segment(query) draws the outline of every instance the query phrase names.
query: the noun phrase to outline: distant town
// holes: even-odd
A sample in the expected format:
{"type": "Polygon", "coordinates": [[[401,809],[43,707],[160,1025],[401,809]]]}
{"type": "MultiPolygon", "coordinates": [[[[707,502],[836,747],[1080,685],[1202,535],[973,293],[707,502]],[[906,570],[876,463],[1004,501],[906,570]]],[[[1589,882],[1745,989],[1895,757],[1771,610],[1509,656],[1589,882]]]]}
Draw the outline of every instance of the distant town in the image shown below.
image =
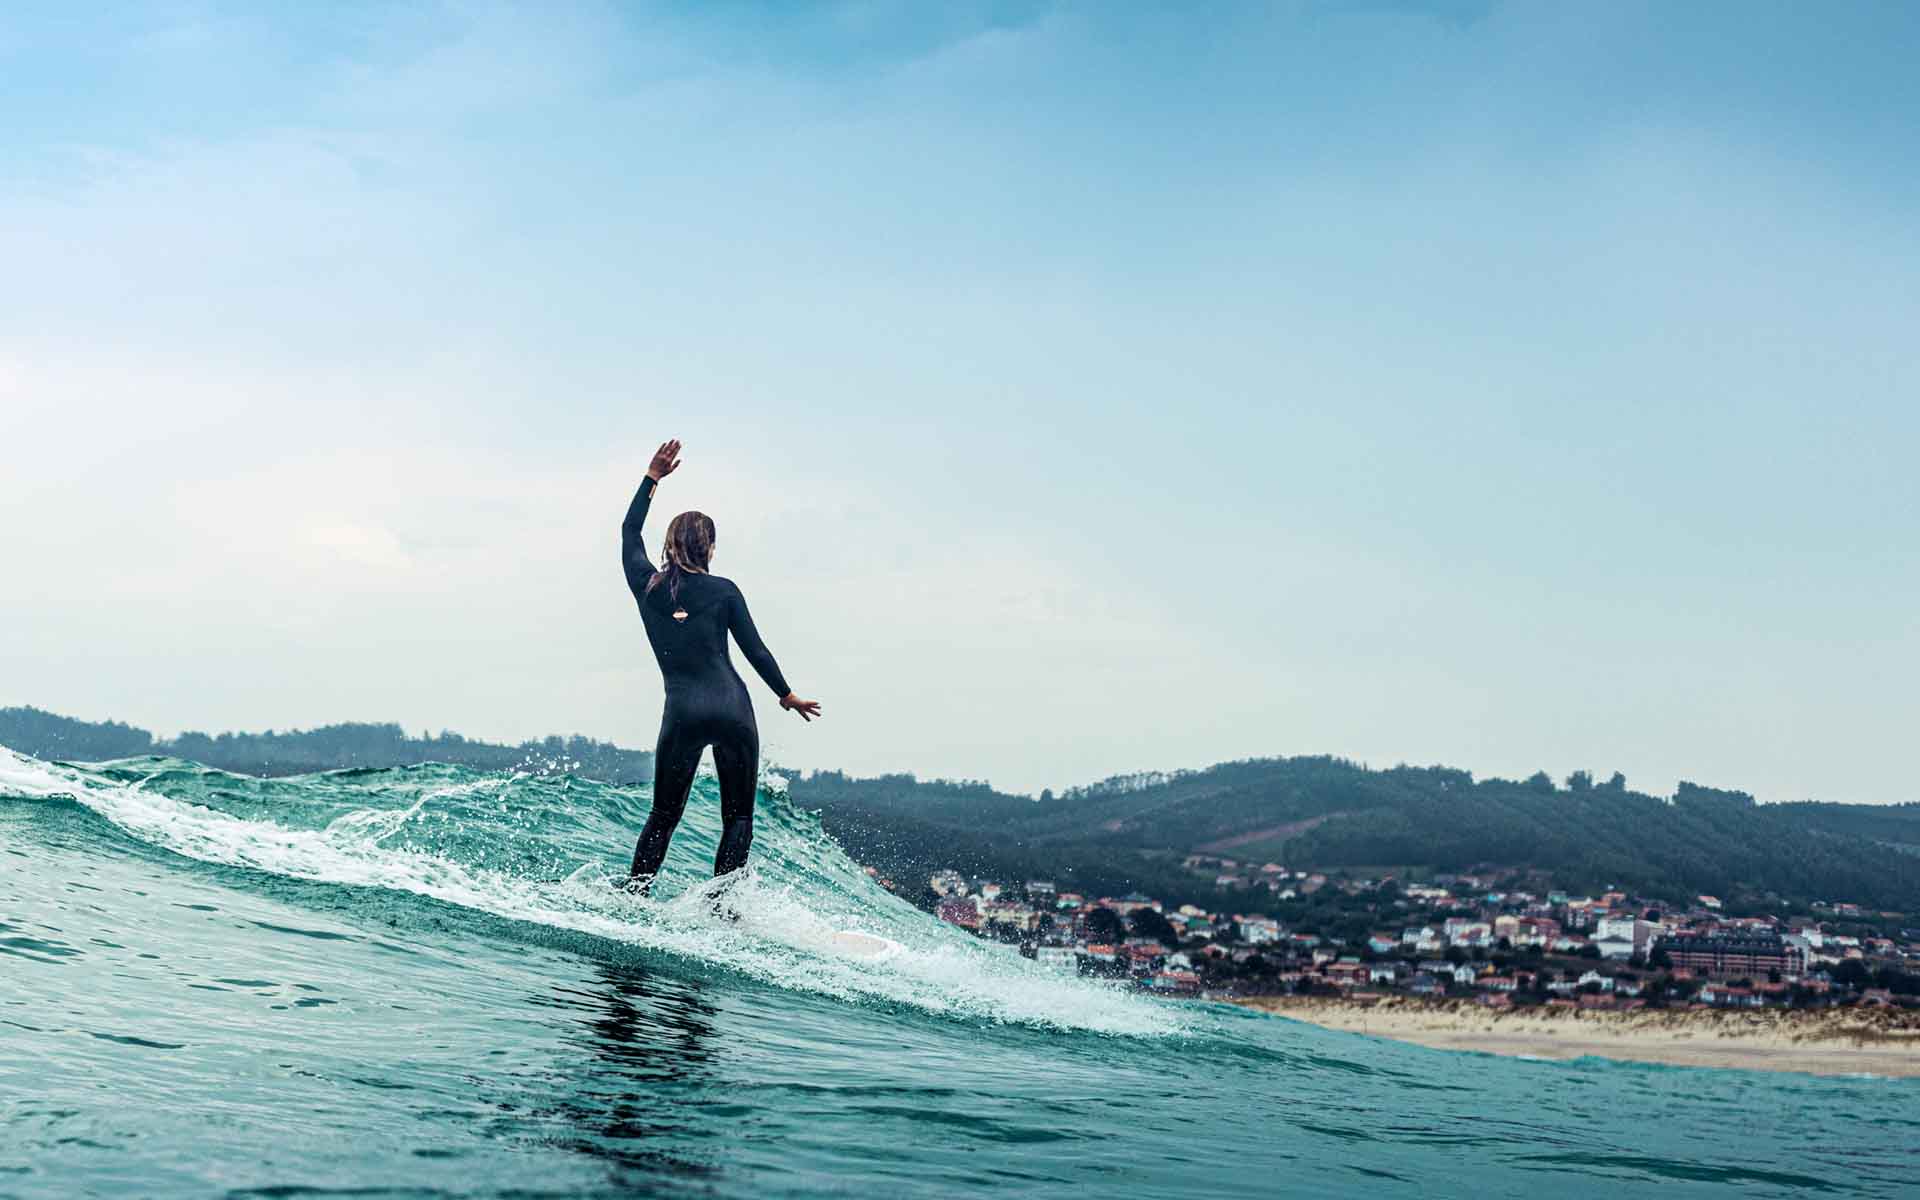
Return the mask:
{"type": "Polygon", "coordinates": [[[943,920],[1061,971],[1120,980],[1159,994],[1215,998],[1296,993],[1374,1001],[1390,995],[1469,998],[1493,1010],[1532,1005],[1579,1009],[1822,1007],[1844,1005],[1920,1007],[1920,928],[1902,926],[1909,914],[1875,911],[1844,901],[1817,904],[1808,916],[1729,915],[1711,894],[1678,906],[1614,891],[1582,896],[1536,886],[1534,873],[1497,868],[1404,881],[1391,875],[1364,877],[1193,854],[1184,863],[1196,878],[1286,902],[1312,898],[1321,918],[1303,924],[1257,914],[1214,912],[1141,894],[1095,897],[1058,889],[1051,881],[996,882],[945,869],[932,873],[924,889],[878,880],[943,920]]]}

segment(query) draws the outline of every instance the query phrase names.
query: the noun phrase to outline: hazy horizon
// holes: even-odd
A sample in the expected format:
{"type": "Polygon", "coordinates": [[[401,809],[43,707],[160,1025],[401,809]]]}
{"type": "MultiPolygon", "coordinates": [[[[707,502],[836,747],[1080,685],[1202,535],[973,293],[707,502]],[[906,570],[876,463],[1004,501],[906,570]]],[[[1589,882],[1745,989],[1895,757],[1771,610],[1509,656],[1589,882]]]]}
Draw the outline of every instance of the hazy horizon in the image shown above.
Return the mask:
{"type": "Polygon", "coordinates": [[[1374,765],[1443,763],[1505,778],[1585,769],[1663,795],[1682,777],[1775,800],[1914,801],[1904,754],[1920,651],[1914,328],[1920,328],[1920,168],[1910,138],[1920,112],[1920,8],[1622,4],[1591,12],[1495,3],[1302,2],[1179,13],[1070,4],[441,7],[22,6],[0,20],[0,426],[7,582],[0,590],[0,701],[172,733],[385,720],[507,743],[564,731],[650,749],[661,686],[616,562],[619,519],[656,442],[684,438],[685,466],[662,487],[652,532],[685,507],[716,516],[719,573],[737,579],[788,679],[827,712],[803,728],[751,678],[768,757],[789,766],[984,779],[1017,793],[1238,758],[1327,753],[1374,765]]]}
{"type": "MultiPolygon", "coordinates": [[[[53,716],[97,724],[120,722],[154,735],[156,742],[170,745],[185,735],[203,735],[208,737],[299,736],[342,725],[397,726],[405,737],[425,741],[456,734],[469,743],[481,743],[513,749],[551,737],[567,738],[589,736],[573,731],[551,730],[547,733],[512,741],[476,738],[465,731],[429,725],[411,729],[398,722],[374,718],[350,719],[318,726],[281,728],[223,729],[184,728],[165,732],[114,717],[67,713],[53,713],[38,705],[21,705],[53,716]]],[[[1169,775],[1200,772],[1237,761],[1330,757],[1306,752],[1295,754],[1254,755],[1235,760],[1173,764],[1125,774],[1169,775]]],[[[893,774],[913,774],[922,782],[982,782],[1006,794],[1037,796],[1044,790],[1064,790],[1125,776],[1105,776],[1069,782],[1062,787],[1023,790],[1001,787],[992,780],[971,776],[933,776],[906,771],[893,774]]],[[[1399,767],[1465,769],[1478,782],[1502,776],[1474,769],[1470,764],[1445,762],[1423,763],[1355,763],[1363,769],[1380,771],[1399,767]]],[[[764,766],[777,770],[845,771],[834,764],[824,763],[801,769],[778,761],[765,761],[764,766]]],[[[653,751],[652,744],[610,743],[621,751],[653,751]]],[[[1554,779],[1556,786],[1565,789],[1568,772],[1555,773],[1552,769],[1543,767],[1554,779]]],[[[1698,786],[1719,787],[1712,780],[1692,778],[1685,781],[1698,786]]],[[[1630,790],[1646,792],[1629,778],[1626,785],[1630,790]]],[[[865,779],[879,773],[845,772],[865,779]]],[[[1607,772],[1595,775],[1595,783],[1606,781],[1607,772]]],[[[1527,776],[1504,776],[1522,783],[1527,776]]],[[[1668,795],[1671,790],[1651,794],[1668,795]]]]}

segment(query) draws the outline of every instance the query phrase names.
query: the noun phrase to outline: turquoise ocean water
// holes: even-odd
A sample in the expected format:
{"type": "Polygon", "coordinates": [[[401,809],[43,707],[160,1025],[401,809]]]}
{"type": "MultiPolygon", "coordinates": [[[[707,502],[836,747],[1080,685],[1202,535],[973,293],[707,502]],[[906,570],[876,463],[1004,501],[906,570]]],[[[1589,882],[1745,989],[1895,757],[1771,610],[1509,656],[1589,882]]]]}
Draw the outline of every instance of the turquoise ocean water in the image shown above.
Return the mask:
{"type": "Polygon", "coordinates": [[[699,891],[716,837],[714,784],[703,778],[672,853],[663,900],[639,901],[608,889],[648,808],[648,793],[555,774],[482,774],[438,765],[263,781],[156,758],[78,768],[0,753],[0,1197],[175,1196],[1221,1196],[1920,1196],[1920,1084],[1452,1054],[1321,1030],[1220,1005],[1160,1001],[1061,976],[938,924],[877,887],[777,791],[762,797],[754,877],[734,894],[740,920],[718,920],[699,891]],[[882,932],[905,948],[879,961],[845,957],[830,940],[839,928],[882,932]]]}

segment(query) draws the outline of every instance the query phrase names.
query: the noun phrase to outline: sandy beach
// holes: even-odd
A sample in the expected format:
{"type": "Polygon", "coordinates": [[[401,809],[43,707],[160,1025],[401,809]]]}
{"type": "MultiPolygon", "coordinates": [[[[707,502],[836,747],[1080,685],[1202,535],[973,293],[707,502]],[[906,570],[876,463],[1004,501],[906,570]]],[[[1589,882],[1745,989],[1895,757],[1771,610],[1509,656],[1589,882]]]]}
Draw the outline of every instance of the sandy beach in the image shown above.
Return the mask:
{"type": "Polygon", "coordinates": [[[1496,1012],[1468,1001],[1427,1001],[1393,996],[1371,1004],[1317,997],[1253,997],[1235,1001],[1249,1007],[1333,1029],[1396,1039],[1440,1049],[1559,1059],[1593,1056],[1673,1065],[1812,1073],[1920,1077],[1920,1012],[1893,1009],[1716,1011],[1690,1009],[1623,1012],[1527,1009],[1496,1012]]]}

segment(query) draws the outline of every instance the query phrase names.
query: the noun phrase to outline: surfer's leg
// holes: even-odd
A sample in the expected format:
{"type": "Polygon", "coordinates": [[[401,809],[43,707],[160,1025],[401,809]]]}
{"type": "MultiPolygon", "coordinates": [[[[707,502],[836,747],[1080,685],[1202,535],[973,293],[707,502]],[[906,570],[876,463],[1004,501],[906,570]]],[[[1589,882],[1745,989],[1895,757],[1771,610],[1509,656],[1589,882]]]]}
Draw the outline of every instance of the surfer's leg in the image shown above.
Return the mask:
{"type": "Polygon", "coordinates": [[[700,738],[680,723],[670,721],[663,724],[655,753],[655,779],[650,813],[636,844],[628,884],[630,889],[647,892],[665,857],[672,837],[683,813],[704,744],[700,738]]]}
{"type": "Polygon", "coordinates": [[[721,797],[722,832],[715,859],[715,876],[723,875],[737,870],[746,864],[753,835],[753,817],[758,764],[758,733],[751,725],[716,737],[713,747],[721,797]]]}

